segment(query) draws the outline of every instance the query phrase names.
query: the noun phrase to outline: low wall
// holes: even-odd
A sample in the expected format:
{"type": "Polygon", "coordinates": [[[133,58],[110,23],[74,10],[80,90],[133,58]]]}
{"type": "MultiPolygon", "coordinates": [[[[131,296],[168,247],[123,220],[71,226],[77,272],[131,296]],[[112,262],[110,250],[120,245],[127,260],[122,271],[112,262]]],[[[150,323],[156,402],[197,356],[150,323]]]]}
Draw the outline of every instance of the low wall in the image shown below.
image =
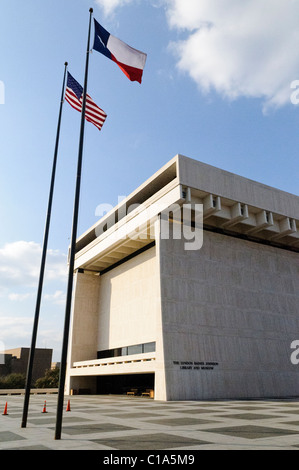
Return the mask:
{"type": "MultiPolygon", "coordinates": [[[[31,389],[30,393],[33,394],[53,394],[58,393],[58,388],[38,388],[36,389],[31,389]]],[[[21,395],[25,394],[25,389],[0,389],[0,395],[21,395]]]]}

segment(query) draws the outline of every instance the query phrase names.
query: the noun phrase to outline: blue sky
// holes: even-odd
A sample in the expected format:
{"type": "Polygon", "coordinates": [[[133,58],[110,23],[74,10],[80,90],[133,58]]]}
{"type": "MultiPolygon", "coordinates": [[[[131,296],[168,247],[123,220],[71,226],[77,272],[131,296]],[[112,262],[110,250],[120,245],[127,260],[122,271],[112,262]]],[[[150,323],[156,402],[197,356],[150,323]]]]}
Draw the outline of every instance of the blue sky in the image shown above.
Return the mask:
{"type": "MultiPolygon", "coordinates": [[[[94,7],[94,17],[113,35],[148,54],[142,84],[130,82],[115,64],[94,50],[90,57],[88,92],[108,116],[101,133],[91,123],[86,123],[78,234],[83,232],[96,222],[96,209],[99,204],[116,204],[119,196],[127,195],[178,153],[298,195],[298,180],[299,108],[290,101],[292,81],[299,79],[298,24],[299,4],[290,0],[201,0],[42,0],[0,1],[0,79],[4,95],[0,108],[1,137],[0,142],[1,169],[0,176],[0,343],[5,349],[30,345],[37,284],[63,74],[65,60],[69,62],[69,70],[76,80],[83,84],[89,8],[94,7]]],[[[40,317],[37,346],[54,348],[53,359],[59,361],[64,317],[64,299],[66,288],[66,254],[70,240],[79,136],[80,114],[64,102],[44,293],[40,317]]]]}

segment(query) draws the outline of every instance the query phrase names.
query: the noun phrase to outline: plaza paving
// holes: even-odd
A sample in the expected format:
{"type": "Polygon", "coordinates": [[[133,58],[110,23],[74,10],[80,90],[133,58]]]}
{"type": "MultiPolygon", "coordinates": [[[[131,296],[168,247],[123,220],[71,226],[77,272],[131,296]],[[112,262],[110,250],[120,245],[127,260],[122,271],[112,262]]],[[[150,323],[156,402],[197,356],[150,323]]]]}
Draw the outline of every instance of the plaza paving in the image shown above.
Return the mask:
{"type": "Polygon", "coordinates": [[[56,417],[57,395],[31,395],[30,400],[27,427],[21,429],[21,423],[24,397],[20,395],[0,396],[0,450],[71,450],[136,451],[140,450],[153,451],[184,451],[189,452],[205,450],[299,450],[299,399],[248,401],[210,401],[162,402],[140,397],[75,395],[65,397],[61,440],[54,440],[56,417]],[[71,411],[66,411],[67,400],[70,400],[71,411]],[[42,413],[45,400],[47,413],[42,413]],[[3,413],[7,401],[7,416],[3,413]]]}

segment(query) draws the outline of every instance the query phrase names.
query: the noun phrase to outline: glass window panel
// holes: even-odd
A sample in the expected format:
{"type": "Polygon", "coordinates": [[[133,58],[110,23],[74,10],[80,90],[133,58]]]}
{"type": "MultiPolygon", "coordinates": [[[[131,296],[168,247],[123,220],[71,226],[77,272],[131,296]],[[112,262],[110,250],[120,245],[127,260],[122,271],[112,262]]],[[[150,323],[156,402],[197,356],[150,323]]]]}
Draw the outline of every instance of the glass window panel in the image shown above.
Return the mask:
{"type": "Polygon", "coordinates": [[[128,348],[128,353],[129,355],[138,354],[142,353],[142,344],[138,345],[136,345],[130,346],[128,348]]]}
{"type": "Polygon", "coordinates": [[[153,352],[155,351],[156,347],[156,343],[154,342],[149,342],[151,343],[146,343],[142,346],[144,346],[144,353],[153,352]]]}

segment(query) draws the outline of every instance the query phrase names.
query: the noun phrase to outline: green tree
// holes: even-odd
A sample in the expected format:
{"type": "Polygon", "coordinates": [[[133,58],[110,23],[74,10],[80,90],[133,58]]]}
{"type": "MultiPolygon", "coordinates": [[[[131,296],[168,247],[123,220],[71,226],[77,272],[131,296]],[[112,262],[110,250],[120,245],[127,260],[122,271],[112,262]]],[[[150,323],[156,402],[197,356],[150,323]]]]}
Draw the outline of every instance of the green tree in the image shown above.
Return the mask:
{"type": "Polygon", "coordinates": [[[59,377],[59,370],[60,369],[56,368],[52,370],[50,369],[46,370],[45,375],[45,376],[36,380],[35,385],[36,388],[56,388],[58,387],[59,377]]]}
{"type": "Polygon", "coordinates": [[[17,373],[12,373],[8,375],[0,377],[0,388],[3,389],[23,389],[25,386],[26,377],[25,374],[17,373]]]}

